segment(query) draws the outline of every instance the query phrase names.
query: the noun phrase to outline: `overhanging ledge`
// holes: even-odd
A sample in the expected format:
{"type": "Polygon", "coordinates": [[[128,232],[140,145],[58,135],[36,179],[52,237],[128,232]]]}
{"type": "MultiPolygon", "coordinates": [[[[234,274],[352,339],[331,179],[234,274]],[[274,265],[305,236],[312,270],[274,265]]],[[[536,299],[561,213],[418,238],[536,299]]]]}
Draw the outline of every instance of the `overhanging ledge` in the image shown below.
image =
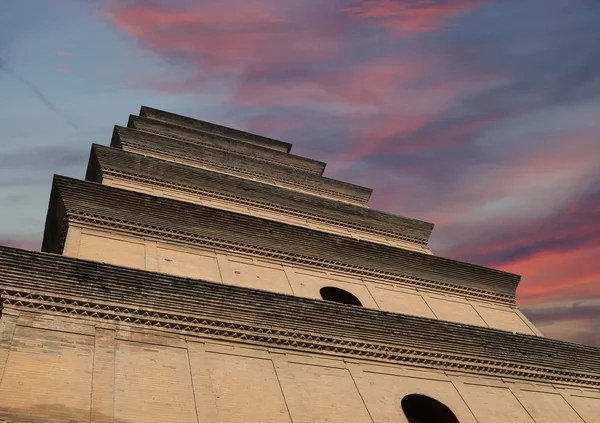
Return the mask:
{"type": "Polygon", "coordinates": [[[195,336],[341,356],[364,360],[389,362],[405,365],[570,385],[600,387],[600,349],[530,335],[514,334],[510,332],[350,306],[216,283],[184,278],[8,247],[0,247],[0,290],[4,309],[11,309],[61,315],[72,318],[109,320],[118,325],[134,325],[195,336]]]}
{"type": "Polygon", "coordinates": [[[89,158],[86,180],[102,183],[104,172],[116,171],[123,175],[151,180],[155,183],[165,183],[201,191],[215,191],[222,195],[237,199],[244,199],[268,207],[276,207],[286,210],[292,215],[300,213],[315,216],[327,223],[327,219],[334,224],[367,231],[384,236],[390,236],[426,247],[433,228],[431,223],[395,215],[356,205],[257,182],[224,174],[138,154],[114,148],[93,144],[89,158]]]}
{"type": "Polygon", "coordinates": [[[289,153],[293,144],[266,137],[208,122],[152,108],[145,106],[141,106],[139,116],[174,124],[205,132],[219,135],[246,142],[289,153]]]}
{"type": "Polygon", "coordinates": [[[91,182],[86,182],[55,175],[42,248],[46,252],[62,252],[64,230],[70,222],[94,220],[97,224],[138,235],[144,233],[148,236],[164,237],[168,233],[182,242],[197,243],[227,250],[244,252],[285,261],[325,267],[376,278],[394,280],[403,278],[413,280],[415,284],[428,284],[435,288],[475,295],[489,295],[492,300],[514,303],[515,293],[521,276],[440,257],[350,238],[200,205],[128,191],[91,182]]]}

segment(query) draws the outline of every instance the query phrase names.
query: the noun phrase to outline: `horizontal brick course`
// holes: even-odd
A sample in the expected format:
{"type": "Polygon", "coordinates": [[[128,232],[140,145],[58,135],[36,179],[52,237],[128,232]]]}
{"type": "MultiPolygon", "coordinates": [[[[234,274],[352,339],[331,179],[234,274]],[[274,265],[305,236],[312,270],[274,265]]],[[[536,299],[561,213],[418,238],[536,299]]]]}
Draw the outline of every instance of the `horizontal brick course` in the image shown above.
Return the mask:
{"type": "Polygon", "coordinates": [[[139,115],[145,117],[164,122],[174,124],[192,129],[214,134],[224,136],[241,141],[270,148],[279,151],[289,152],[292,146],[291,144],[266,137],[219,125],[171,113],[151,108],[146,106],[142,106],[139,115]]]}
{"type": "Polygon", "coordinates": [[[288,209],[293,212],[306,213],[337,221],[363,228],[370,228],[374,231],[381,231],[412,239],[419,245],[426,245],[433,229],[433,224],[350,204],[310,195],[299,192],[206,170],[196,168],[95,144],[91,152],[86,179],[91,181],[100,182],[104,170],[108,169],[186,186],[191,188],[215,191],[223,195],[242,198],[255,202],[288,209]]]}
{"type": "Polygon", "coordinates": [[[354,239],[236,213],[170,199],[157,197],[55,175],[42,250],[48,252],[59,252],[61,248],[60,241],[57,236],[68,221],[68,215],[74,213],[86,213],[105,218],[127,221],[157,229],[183,232],[261,250],[279,252],[295,257],[311,257],[318,261],[344,264],[351,267],[364,268],[412,277],[425,279],[457,286],[489,291],[514,297],[520,276],[440,257],[354,239]]]}
{"type": "Polygon", "coordinates": [[[503,360],[521,365],[542,366],[561,370],[600,375],[600,349],[529,335],[525,335],[455,323],[369,309],[204,281],[184,278],[75,259],[51,254],[33,252],[9,247],[0,247],[0,289],[21,289],[41,293],[82,297],[94,301],[102,301],[129,307],[140,307],[187,315],[217,318],[225,321],[260,325],[264,327],[306,331],[319,336],[331,336],[437,352],[444,354],[477,357],[484,359],[503,360]]]}
{"type": "Polygon", "coordinates": [[[219,135],[191,129],[177,125],[137,116],[131,115],[128,122],[128,128],[144,131],[193,143],[230,151],[235,153],[257,158],[267,161],[318,174],[322,174],[325,168],[326,164],[322,162],[256,145],[219,135]]]}
{"type": "Polygon", "coordinates": [[[244,172],[249,177],[254,174],[260,177],[265,176],[283,183],[288,182],[314,190],[320,191],[329,196],[343,199],[347,198],[351,200],[366,205],[373,190],[367,188],[328,178],[315,174],[268,162],[251,157],[240,156],[231,152],[219,150],[205,146],[182,141],[129,128],[115,126],[111,143],[111,147],[122,148],[129,146],[140,146],[144,148],[165,152],[217,164],[224,168],[236,169],[244,172]]]}

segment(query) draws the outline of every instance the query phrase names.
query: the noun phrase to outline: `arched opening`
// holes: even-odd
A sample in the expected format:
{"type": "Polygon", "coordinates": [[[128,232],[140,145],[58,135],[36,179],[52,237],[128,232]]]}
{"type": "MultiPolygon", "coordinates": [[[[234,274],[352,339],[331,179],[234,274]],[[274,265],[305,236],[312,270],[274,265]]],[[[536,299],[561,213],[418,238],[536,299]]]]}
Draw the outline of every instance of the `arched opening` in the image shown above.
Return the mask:
{"type": "Polygon", "coordinates": [[[404,413],[407,418],[409,423],[459,423],[458,420],[452,411],[444,404],[434,399],[424,395],[416,394],[411,394],[404,397],[401,402],[401,406],[404,413]]]}
{"type": "Polygon", "coordinates": [[[357,306],[362,306],[362,305],[358,298],[352,294],[344,290],[334,287],[324,287],[320,290],[320,294],[323,300],[336,302],[344,304],[356,305],[357,306]]]}

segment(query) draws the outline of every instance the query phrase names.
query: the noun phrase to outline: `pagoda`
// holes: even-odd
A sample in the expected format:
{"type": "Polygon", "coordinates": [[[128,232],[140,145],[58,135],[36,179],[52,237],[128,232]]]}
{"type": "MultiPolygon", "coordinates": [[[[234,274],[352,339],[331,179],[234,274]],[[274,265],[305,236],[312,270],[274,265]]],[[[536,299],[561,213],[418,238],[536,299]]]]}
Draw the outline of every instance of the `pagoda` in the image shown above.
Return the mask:
{"type": "Polygon", "coordinates": [[[143,106],[138,116],[130,116],[127,127],[115,126],[110,146],[92,145],[85,181],[54,175],[41,253],[0,246],[0,422],[23,423],[233,423],[250,422],[295,423],[583,423],[600,422],[600,349],[545,338],[516,306],[517,275],[437,256],[427,247],[433,224],[368,208],[371,189],[322,176],[326,163],[290,154],[291,144],[143,106]]]}

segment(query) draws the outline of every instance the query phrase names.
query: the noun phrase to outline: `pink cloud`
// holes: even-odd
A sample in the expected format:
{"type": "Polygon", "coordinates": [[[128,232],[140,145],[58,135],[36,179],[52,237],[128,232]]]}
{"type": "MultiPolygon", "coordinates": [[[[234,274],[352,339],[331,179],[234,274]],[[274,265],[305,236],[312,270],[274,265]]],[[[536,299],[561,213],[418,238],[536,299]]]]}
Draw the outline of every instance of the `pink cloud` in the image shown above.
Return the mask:
{"type": "Polygon", "coordinates": [[[417,63],[407,59],[383,59],[346,67],[342,69],[336,68],[324,71],[309,71],[291,75],[278,82],[277,78],[278,74],[286,74],[287,66],[271,66],[267,64],[252,66],[245,72],[233,99],[236,104],[248,106],[295,106],[314,107],[314,104],[351,113],[359,111],[371,112],[373,107],[381,107],[392,102],[395,90],[420,75],[429,65],[425,63],[417,63]]]}
{"type": "Polygon", "coordinates": [[[41,248],[41,242],[39,241],[28,240],[10,239],[0,239],[0,245],[18,248],[35,251],[39,251],[41,248]]]}
{"type": "Polygon", "coordinates": [[[522,259],[518,259],[500,266],[504,270],[521,274],[523,278],[518,291],[518,300],[520,304],[540,303],[560,299],[588,298],[600,295],[600,263],[596,260],[600,255],[600,243],[582,248],[578,248],[567,251],[542,251],[532,256],[522,259]]]}
{"type": "Polygon", "coordinates": [[[66,73],[71,72],[71,70],[67,68],[56,68],[57,72],[66,73]]]}
{"type": "MultiPolygon", "coordinates": [[[[219,2],[201,1],[197,3],[177,6],[145,4],[131,4],[111,8],[108,14],[110,19],[123,31],[137,38],[143,46],[165,56],[183,58],[195,66],[200,78],[203,72],[240,72],[253,63],[271,64],[275,66],[281,63],[297,62],[304,63],[331,56],[340,39],[334,22],[327,26],[326,13],[316,15],[314,8],[299,9],[274,0],[249,1],[241,3],[234,0],[226,0],[219,2]]],[[[188,82],[197,85],[195,78],[190,78],[188,82]]]]}
{"type": "Polygon", "coordinates": [[[70,56],[74,54],[70,52],[68,52],[58,51],[57,54],[57,55],[64,56],[70,56]]]}
{"type": "Polygon", "coordinates": [[[420,1],[380,0],[364,0],[355,6],[344,9],[349,14],[375,20],[381,27],[408,32],[417,32],[438,30],[447,26],[449,20],[466,14],[480,5],[483,1],[477,0],[432,0],[420,1]]]}

